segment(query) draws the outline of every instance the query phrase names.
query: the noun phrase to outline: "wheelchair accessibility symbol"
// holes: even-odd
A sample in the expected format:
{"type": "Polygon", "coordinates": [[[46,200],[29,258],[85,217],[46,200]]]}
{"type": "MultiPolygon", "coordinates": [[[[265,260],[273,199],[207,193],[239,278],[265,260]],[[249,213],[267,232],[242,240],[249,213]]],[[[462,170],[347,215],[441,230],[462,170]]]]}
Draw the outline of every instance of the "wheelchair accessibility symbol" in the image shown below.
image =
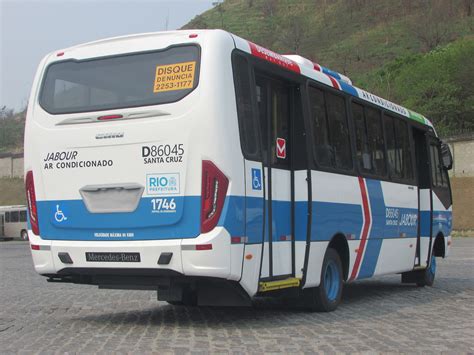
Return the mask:
{"type": "Polygon", "coordinates": [[[255,190],[261,190],[262,188],[261,170],[259,169],[251,169],[252,175],[252,189],[255,190]]]}
{"type": "Polygon", "coordinates": [[[54,216],[56,221],[59,223],[60,223],[67,220],[67,218],[63,212],[60,208],[59,205],[56,205],[56,212],[54,216]]]}

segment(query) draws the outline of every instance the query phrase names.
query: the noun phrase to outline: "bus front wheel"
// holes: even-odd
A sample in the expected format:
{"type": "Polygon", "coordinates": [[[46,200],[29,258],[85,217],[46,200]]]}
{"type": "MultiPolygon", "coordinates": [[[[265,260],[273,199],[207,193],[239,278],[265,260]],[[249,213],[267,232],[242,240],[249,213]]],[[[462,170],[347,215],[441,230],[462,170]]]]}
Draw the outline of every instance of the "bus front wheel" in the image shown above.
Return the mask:
{"type": "Polygon", "coordinates": [[[432,255],[430,265],[419,274],[415,284],[419,287],[429,286],[433,286],[435,277],[436,269],[436,259],[434,255],[432,255]]]}
{"type": "Polygon", "coordinates": [[[318,287],[303,289],[304,305],[312,311],[327,312],[334,311],[340,303],[342,297],[343,281],[343,274],[342,263],[339,255],[335,249],[328,248],[325,255],[321,271],[321,281],[318,287]]]}
{"type": "Polygon", "coordinates": [[[431,260],[429,265],[426,269],[418,270],[402,273],[402,283],[415,283],[419,287],[429,286],[433,286],[436,272],[436,259],[434,255],[432,255],[431,260]]]}

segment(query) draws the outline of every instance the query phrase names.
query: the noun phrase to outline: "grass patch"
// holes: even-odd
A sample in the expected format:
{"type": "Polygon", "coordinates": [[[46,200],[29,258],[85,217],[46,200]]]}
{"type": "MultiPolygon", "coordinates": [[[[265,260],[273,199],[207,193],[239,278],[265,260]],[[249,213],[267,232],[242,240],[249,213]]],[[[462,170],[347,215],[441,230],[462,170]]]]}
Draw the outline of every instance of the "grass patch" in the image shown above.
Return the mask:
{"type": "Polygon", "coordinates": [[[0,206],[11,205],[25,205],[26,203],[24,184],[23,179],[19,178],[0,178],[0,206]]]}
{"type": "Polygon", "coordinates": [[[452,237],[474,237],[474,230],[453,230],[451,234],[452,237]]]}

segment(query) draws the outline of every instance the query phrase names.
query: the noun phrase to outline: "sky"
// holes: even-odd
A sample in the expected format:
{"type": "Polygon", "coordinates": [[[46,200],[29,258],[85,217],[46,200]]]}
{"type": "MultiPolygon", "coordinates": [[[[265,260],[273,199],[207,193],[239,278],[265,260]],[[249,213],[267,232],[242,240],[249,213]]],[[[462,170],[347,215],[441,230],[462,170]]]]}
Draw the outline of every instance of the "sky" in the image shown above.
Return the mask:
{"type": "Polygon", "coordinates": [[[49,52],[82,43],[109,37],[145,32],[171,30],[179,28],[197,15],[211,8],[213,0],[78,0],[0,0],[0,108],[5,106],[19,110],[26,105],[34,76],[40,60],[49,52]]]}

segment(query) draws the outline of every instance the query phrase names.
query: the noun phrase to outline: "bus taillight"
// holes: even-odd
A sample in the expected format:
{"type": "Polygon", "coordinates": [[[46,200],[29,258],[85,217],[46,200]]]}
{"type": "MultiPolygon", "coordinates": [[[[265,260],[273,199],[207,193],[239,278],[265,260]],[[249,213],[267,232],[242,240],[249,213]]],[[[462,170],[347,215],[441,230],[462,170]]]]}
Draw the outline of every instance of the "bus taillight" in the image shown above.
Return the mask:
{"type": "Polygon", "coordinates": [[[217,225],[224,203],[229,182],[227,177],[210,161],[204,160],[202,164],[202,174],[201,219],[201,233],[206,233],[212,230],[217,225]]]}
{"type": "Polygon", "coordinates": [[[28,171],[26,177],[25,188],[26,186],[26,196],[28,207],[30,222],[32,230],[35,235],[39,235],[39,228],[37,207],[34,182],[33,173],[32,171],[28,171]]]}

